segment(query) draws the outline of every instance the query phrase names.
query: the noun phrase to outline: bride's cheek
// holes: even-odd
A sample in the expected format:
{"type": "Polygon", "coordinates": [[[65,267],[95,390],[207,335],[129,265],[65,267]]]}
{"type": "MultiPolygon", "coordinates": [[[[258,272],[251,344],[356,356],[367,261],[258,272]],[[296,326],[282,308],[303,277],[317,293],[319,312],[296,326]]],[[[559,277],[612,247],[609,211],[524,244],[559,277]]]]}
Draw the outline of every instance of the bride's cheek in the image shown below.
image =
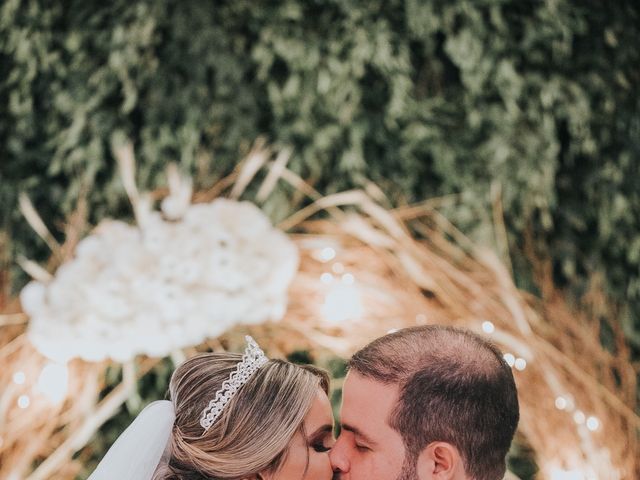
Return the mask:
{"type": "Polygon", "coordinates": [[[316,455],[315,461],[317,472],[317,477],[313,477],[314,479],[321,480],[327,480],[331,479],[332,475],[332,469],[330,461],[328,452],[318,452],[316,455]]]}

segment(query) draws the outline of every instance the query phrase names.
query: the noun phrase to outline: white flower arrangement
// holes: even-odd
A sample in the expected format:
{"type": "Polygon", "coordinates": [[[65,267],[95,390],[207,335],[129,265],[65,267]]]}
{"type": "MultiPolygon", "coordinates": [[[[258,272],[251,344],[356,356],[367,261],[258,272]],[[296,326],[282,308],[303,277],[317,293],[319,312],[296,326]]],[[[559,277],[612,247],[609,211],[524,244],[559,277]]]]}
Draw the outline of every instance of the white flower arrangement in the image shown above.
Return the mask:
{"type": "Polygon", "coordinates": [[[162,213],[148,209],[144,216],[137,214],[139,226],[133,226],[120,221],[106,220],[77,245],[74,258],[61,266],[49,282],[33,281],[22,290],[20,297],[23,308],[30,318],[28,333],[30,340],[41,353],[61,362],[76,357],[89,361],[97,361],[107,358],[123,362],[139,354],[166,356],[176,349],[198,344],[208,338],[218,336],[235,325],[252,324],[279,319],[285,314],[287,289],[297,270],[299,258],[295,245],[283,232],[273,227],[262,211],[252,203],[221,199],[205,204],[190,204],[190,183],[188,188],[166,198],[162,205],[162,213]]]}

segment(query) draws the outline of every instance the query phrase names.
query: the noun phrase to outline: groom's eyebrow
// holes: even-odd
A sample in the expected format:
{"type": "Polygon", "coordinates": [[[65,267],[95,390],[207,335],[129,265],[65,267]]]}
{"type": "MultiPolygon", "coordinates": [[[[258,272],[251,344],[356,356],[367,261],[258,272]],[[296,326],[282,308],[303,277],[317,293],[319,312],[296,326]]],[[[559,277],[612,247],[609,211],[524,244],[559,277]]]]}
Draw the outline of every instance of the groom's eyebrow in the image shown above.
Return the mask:
{"type": "Polygon", "coordinates": [[[362,438],[365,442],[373,445],[376,443],[370,437],[365,434],[359,429],[356,427],[349,424],[342,423],[341,428],[350,432],[357,436],[362,438]]]}

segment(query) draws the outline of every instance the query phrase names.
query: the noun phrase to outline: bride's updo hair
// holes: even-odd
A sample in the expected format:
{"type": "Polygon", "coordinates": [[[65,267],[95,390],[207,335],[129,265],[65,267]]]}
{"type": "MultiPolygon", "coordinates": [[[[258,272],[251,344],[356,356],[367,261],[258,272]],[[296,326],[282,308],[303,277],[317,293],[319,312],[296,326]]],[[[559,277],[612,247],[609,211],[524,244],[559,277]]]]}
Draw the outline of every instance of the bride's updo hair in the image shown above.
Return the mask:
{"type": "Polygon", "coordinates": [[[310,408],[319,388],[328,393],[329,380],[326,372],[311,366],[299,366],[280,360],[272,359],[258,369],[236,393],[210,428],[205,433],[200,421],[203,411],[242,359],[242,354],[226,353],[208,353],[191,358],[178,367],[172,376],[169,389],[176,416],[170,440],[169,463],[155,474],[155,480],[236,480],[264,471],[277,471],[286,457],[290,441],[298,431],[304,432],[303,420],[310,408]]]}

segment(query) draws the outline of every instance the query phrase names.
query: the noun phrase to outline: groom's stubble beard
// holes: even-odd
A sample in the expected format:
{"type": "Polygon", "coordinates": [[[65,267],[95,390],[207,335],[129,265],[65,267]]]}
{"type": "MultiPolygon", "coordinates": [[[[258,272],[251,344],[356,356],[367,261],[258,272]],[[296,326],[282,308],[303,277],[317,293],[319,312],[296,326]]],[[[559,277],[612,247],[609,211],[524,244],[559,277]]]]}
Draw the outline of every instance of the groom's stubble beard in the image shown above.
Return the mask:
{"type": "MultiPolygon", "coordinates": [[[[415,461],[411,463],[407,463],[406,460],[402,467],[402,469],[399,475],[395,480],[418,480],[416,464],[415,461]]],[[[341,476],[338,472],[334,472],[332,480],[340,480],[341,476]]]]}
{"type": "MultiPolygon", "coordinates": [[[[395,480],[418,480],[417,469],[417,456],[412,454],[407,454],[404,459],[401,471],[399,475],[395,480]]],[[[341,476],[339,472],[334,472],[331,480],[340,480],[341,476]]]]}

